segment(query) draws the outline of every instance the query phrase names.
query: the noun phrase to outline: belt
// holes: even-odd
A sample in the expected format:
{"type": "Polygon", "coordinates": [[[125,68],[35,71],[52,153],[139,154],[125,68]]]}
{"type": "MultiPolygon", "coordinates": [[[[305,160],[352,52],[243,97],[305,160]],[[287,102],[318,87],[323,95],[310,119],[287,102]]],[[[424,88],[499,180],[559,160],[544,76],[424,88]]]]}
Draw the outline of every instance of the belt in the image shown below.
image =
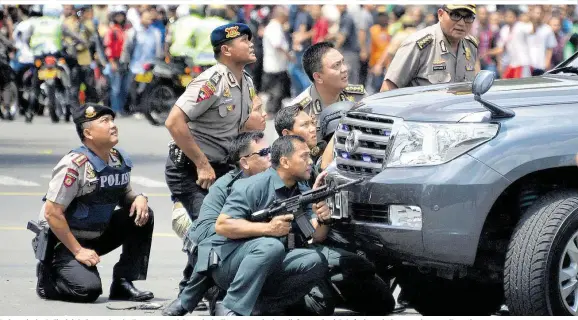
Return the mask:
{"type": "Polygon", "coordinates": [[[104,231],[101,231],[79,230],[71,229],[71,233],[78,239],[90,240],[95,239],[101,236],[103,232],[104,231]]]}

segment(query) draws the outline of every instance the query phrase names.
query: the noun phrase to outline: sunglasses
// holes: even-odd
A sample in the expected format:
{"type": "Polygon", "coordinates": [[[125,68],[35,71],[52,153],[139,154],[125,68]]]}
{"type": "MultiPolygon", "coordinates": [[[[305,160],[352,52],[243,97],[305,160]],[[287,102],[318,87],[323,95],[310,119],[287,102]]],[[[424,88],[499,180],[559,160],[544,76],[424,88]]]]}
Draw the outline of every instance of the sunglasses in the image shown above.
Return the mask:
{"type": "Polygon", "coordinates": [[[450,19],[455,22],[458,22],[462,19],[464,19],[464,22],[467,23],[473,23],[475,19],[475,15],[471,14],[462,15],[456,11],[452,11],[450,10],[444,9],[449,15],[450,19]]]}
{"type": "Polygon", "coordinates": [[[258,155],[262,157],[265,156],[269,155],[271,150],[270,147],[269,147],[261,149],[257,152],[252,153],[241,157],[249,157],[253,155],[258,155]]]}

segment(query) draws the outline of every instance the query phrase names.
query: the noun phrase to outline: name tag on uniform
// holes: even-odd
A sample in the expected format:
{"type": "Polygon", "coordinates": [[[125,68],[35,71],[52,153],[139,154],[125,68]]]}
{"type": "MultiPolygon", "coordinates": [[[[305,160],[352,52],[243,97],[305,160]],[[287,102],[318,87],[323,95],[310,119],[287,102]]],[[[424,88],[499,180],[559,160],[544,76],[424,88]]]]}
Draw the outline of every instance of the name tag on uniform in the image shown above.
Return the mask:
{"type": "Polygon", "coordinates": [[[433,70],[436,71],[441,71],[446,70],[446,64],[445,60],[434,60],[432,64],[433,66],[433,70]]]}

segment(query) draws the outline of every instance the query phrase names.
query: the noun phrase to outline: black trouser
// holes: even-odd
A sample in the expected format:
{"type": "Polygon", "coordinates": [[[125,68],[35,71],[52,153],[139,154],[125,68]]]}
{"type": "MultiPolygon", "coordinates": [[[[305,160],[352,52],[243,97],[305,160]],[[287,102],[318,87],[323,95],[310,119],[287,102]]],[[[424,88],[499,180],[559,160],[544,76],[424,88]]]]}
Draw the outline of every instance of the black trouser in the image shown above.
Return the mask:
{"type": "MultiPolygon", "coordinates": [[[[113,271],[113,280],[124,279],[129,281],[140,280],[146,280],[154,225],[153,211],[149,207],[149,219],[145,225],[141,227],[135,226],[134,217],[129,217],[128,208],[122,208],[114,211],[109,226],[99,238],[89,240],[77,239],[82,247],[94,250],[100,257],[122,246],[122,253],[119,261],[115,265],[113,271]]],[[[43,284],[47,299],[74,302],[93,302],[103,293],[100,275],[96,266],[89,267],[76,260],[74,256],[62,243],[58,242],[54,250],[54,259],[51,264],[47,265],[49,276],[43,284]]]]}
{"type": "Polygon", "coordinates": [[[86,95],[86,102],[91,102],[98,103],[98,97],[95,86],[94,72],[90,66],[81,65],[77,65],[71,68],[71,84],[69,100],[70,107],[72,112],[78,108],[80,104],[79,98],[79,94],[80,88],[81,83],[85,83],[86,89],[85,91],[86,95]]]}
{"type": "Polygon", "coordinates": [[[263,84],[264,92],[266,92],[271,96],[267,103],[267,112],[274,114],[282,107],[282,100],[291,96],[291,81],[288,72],[284,71],[279,73],[263,73],[263,84]]]}
{"type": "MultiPolygon", "coordinates": [[[[197,178],[197,172],[196,168],[192,162],[188,160],[184,167],[176,167],[170,156],[168,156],[165,168],[165,179],[173,198],[182,203],[193,223],[198,217],[202,203],[208,191],[196,184],[197,178]]],[[[186,265],[183,271],[183,278],[179,284],[179,296],[186,285],[193,271],[194,266],[187,261],[186,265]]],[[[216,175],[216,180],[231,170],[231,166],[223,163],[210,163],[216,175]]]]}

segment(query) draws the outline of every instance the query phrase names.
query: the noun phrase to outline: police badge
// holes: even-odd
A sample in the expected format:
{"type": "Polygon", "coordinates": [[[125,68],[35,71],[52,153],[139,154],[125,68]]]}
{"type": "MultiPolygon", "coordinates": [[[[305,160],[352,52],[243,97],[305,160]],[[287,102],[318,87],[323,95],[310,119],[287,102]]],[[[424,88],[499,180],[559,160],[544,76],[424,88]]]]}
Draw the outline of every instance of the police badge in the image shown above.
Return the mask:
{"type": "Polygon", "coordinates": [[[97,115],[96,114],[94,107],[90,106],[85,110],[85,117],[90,119],[91,118],[92,118],[97,115]]]}

